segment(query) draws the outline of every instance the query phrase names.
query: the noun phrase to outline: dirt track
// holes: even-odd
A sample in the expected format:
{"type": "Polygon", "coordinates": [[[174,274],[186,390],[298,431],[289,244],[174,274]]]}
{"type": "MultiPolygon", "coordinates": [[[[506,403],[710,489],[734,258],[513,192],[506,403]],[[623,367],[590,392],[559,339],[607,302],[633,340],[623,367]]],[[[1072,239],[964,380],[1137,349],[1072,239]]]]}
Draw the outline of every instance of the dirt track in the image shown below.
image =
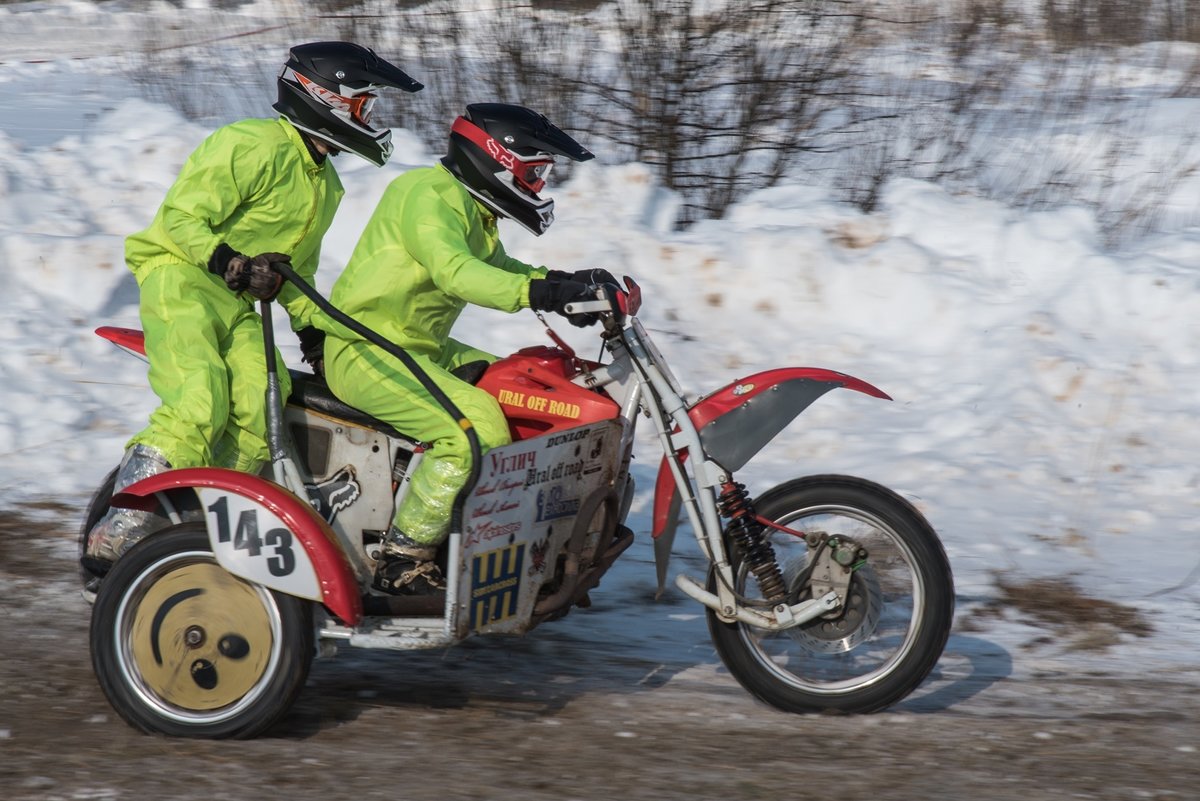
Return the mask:
{"type": "Polygon", "coordinates": [[[70,510],[34,510],[38,523],[11,514],[0,518],[0,646],[0,797],[9,801],[68,799],[414,799],[987,799],[1127,799],[1200,798],[1200,693],[1189,678],[1014,671],[1015,655],[987,640],[986,630],[955,633],[936,674],[913,696],[889,712],[858,718],[783,715],[754,701],[720,668],[698,625],[682,625],[678,644],[589,638],[591,615],[614,614],[615,599],[596,592],[596,606],[519,639],[476,640],[442,653],[383,653],[342,650],[335,659],[318,661],[294,711],[270,735],[250,742],[199,742],[147,737],[132,730],[111,710],[93,679],[87,648],[88,607],[79,596],[74,579],[74,521],[70,510]]]}

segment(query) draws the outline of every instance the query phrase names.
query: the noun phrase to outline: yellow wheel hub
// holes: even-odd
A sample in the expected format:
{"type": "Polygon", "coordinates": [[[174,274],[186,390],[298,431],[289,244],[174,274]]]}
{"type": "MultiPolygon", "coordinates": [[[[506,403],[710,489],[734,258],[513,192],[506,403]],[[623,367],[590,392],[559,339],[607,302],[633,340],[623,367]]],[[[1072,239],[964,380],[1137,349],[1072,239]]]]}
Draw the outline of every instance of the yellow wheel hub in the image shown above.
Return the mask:
{"type": "Polygon", "coordinates": [[[166,703],[188,710],[214,710],[238,702],[260,681],[269,664],[274,643],[271,609],[254,587],[211,562],[193,562],[176,566],[154,580],[131,613],[129,652],[144,687],[166,703]]]}

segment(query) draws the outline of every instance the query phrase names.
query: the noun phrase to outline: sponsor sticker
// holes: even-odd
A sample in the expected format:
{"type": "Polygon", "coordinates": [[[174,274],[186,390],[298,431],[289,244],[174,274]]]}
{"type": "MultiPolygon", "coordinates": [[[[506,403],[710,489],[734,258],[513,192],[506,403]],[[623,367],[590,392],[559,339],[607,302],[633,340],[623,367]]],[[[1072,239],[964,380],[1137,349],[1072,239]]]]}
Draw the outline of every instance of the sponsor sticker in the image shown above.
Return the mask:
{"type": "Polygon", "coordinates": [[[553,399],[542,395],[529,394],[505,389],[500,389],[497,394],[498,401],[503,405],[574,419],[578,419],[582,413],[581,408],[576,404],[553,399]]]}
{"type": "Polygon", "coordinates": [[[472,558],[470,608],[470,628],[475,629],[516,616],[525,549],[525,542],[477,554],[472,558]]]}
{"type": "Polygon", "coordinates": [[[314,484],[305,484],[309,502],[325,521],[332,524],[338,512],[352,505],[361,495],[361,487],[357,479],[355,468],[351,465],[346,465],[324,481],[314,484]]]}
{"type": "Polygon", "coordinates": [[[580,506],[580,498],[566,497],[562,485],[557,485],[545,490],[538,490],[536,503],[537,507],[536,521],[541,522],[572,516],[578,513],[580,506]]]}

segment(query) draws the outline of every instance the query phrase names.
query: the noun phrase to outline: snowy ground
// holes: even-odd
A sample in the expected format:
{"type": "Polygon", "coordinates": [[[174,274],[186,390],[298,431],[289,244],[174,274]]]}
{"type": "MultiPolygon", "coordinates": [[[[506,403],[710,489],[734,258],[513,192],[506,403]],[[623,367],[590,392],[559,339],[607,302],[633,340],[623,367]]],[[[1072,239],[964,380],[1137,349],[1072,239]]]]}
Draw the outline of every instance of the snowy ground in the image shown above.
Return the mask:
{"type": "MultiPolygon", "coordinates": [[[[1104,650],[1076,650],[1070,636],[1015,663],[1013,672],[1125,665],[1143,670],[1192,673],[1199,634],[1200,434],[1194,415],[1200,392],[1200,228],[1180,229],[1107,253],[1090,214],[1082,209],[1026,212],[908,180],[887,186],[880,212],[867,216],[831,202],[825,188],[795,183],[746,198],[725,218],[673,233],[674,199],[640,165],[592,163],[555,191],[558,221],[540,240],[513,226],[502,229],[509,252],[528,261],[566,269],[597,265],[638,278],[647,296],[642,316],[688,389],[699,394],[757,370],[786,365],[822,366],[857,375],[891,394],[893,404],[846,392],[827,395],[745,470],[743,479],[757,490],[799,475],[826,471],[857,474],[883,482],[915,500],[941,534],[953,565],[963,614],[996,595],[995,575],[1015,581],[1066,576],[1088,594],[1137,608],[1157,630],[1152,638],[1121,637],[1104,650]]],[[[82,503],[153,406],[142,365],[91,334],[101,324],[137,326],[136,288],[122,261],[122,238],[147,224],[185,156],[210,131],[167,108],[132,98],[80,67],[74,48],[39,64],[26,45],[0,80],[0,501],[9,508],[44,497],[82,503]]],[[[348,193],[325,244],[318,288],[329,290],[387,181],[436,157],[399,129],[396,154],[384,170],[343,155],[337,162],[348,193]]],[[[456,334],[500,352],[545,341],[535,317],[471,310],[456,334]]],[[[987,623],[987,639],[1017,649],[1040,633],[1012,616],[987,623]]],[[[654,580],[645,542],[617,572],[623,585],[647,591],[654,580]]],[[[653,443],[645,441],[634,529],[648,531],[653,443]]],[[[1170,113],[1194,130],[1200,118],[1200,101],[1175,99],[1170,113]]],[[[560,330],[589,353],[586,331],[560,330]]],[[[680,621],[677,607],[660,615],[664,625],[680,621]]],[[[284,341],[285,356],[298,364],[295,346],[284,341]]]]}

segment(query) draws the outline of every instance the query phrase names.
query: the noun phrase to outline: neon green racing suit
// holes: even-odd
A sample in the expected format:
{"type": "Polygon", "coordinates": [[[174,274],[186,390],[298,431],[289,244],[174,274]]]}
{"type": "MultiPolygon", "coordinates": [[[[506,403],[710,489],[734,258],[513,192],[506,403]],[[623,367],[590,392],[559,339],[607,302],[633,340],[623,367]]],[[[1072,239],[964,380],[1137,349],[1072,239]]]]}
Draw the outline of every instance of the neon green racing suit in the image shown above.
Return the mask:
{"type": "MultiPolygon", "coordinates": [[[[289,254],[295,271],[311,283],[323,238],[345,191],[329,158],[318,165],[298,131],[285,119],[246,119],[215,130],[189,157],[148,228],[127,238],[124,255],[140,289],[140,315],[150,367],[149,382],[162,403],[150,416],[149,425],[130,440],[129,446],[140,443],[159,450],[174,468],[216,464],[252,472],[268,457],[264,400],[266,381],[261,321],[252,297],[234,294],[206,265],[221,242],[250,257],[267,251],[289,254]]],[[[316,323],[321,314],[313,303],[288,283],[276,299],[288,311],[294,331],[316,323]]],[[[290,380],[281,356],[276,352],[284,398],[290,390],[290,380]]]]}
{"type": "MultiPolygon", "coordinates": [[[[495,217],[441,165],[409,171],[389,184],[341,276],[336,280],[330,297],[335,306],[408,351],[472,424],[484,451],[511,442],[508,426],[496,398],[450,374],[455,367],[479,359],[493,361],[496,357],[450,338],[450,329],[468,303],[513,313],[529,306],[529,280],[546,277],[546,268],[534,267],[507,255],[500,241],[495,217]]],[[[442,542],[448,533],[451,509],[470,472],[470,447],[465,432],[397,359],[343,330],[330,330],[325,346],[326,379],[332,391],[344,401],[384,421],[408,435],[432,445],[411,477],[410,491],[394,516],[394,526],[414,542],[432,545],[442,542]]]]}

